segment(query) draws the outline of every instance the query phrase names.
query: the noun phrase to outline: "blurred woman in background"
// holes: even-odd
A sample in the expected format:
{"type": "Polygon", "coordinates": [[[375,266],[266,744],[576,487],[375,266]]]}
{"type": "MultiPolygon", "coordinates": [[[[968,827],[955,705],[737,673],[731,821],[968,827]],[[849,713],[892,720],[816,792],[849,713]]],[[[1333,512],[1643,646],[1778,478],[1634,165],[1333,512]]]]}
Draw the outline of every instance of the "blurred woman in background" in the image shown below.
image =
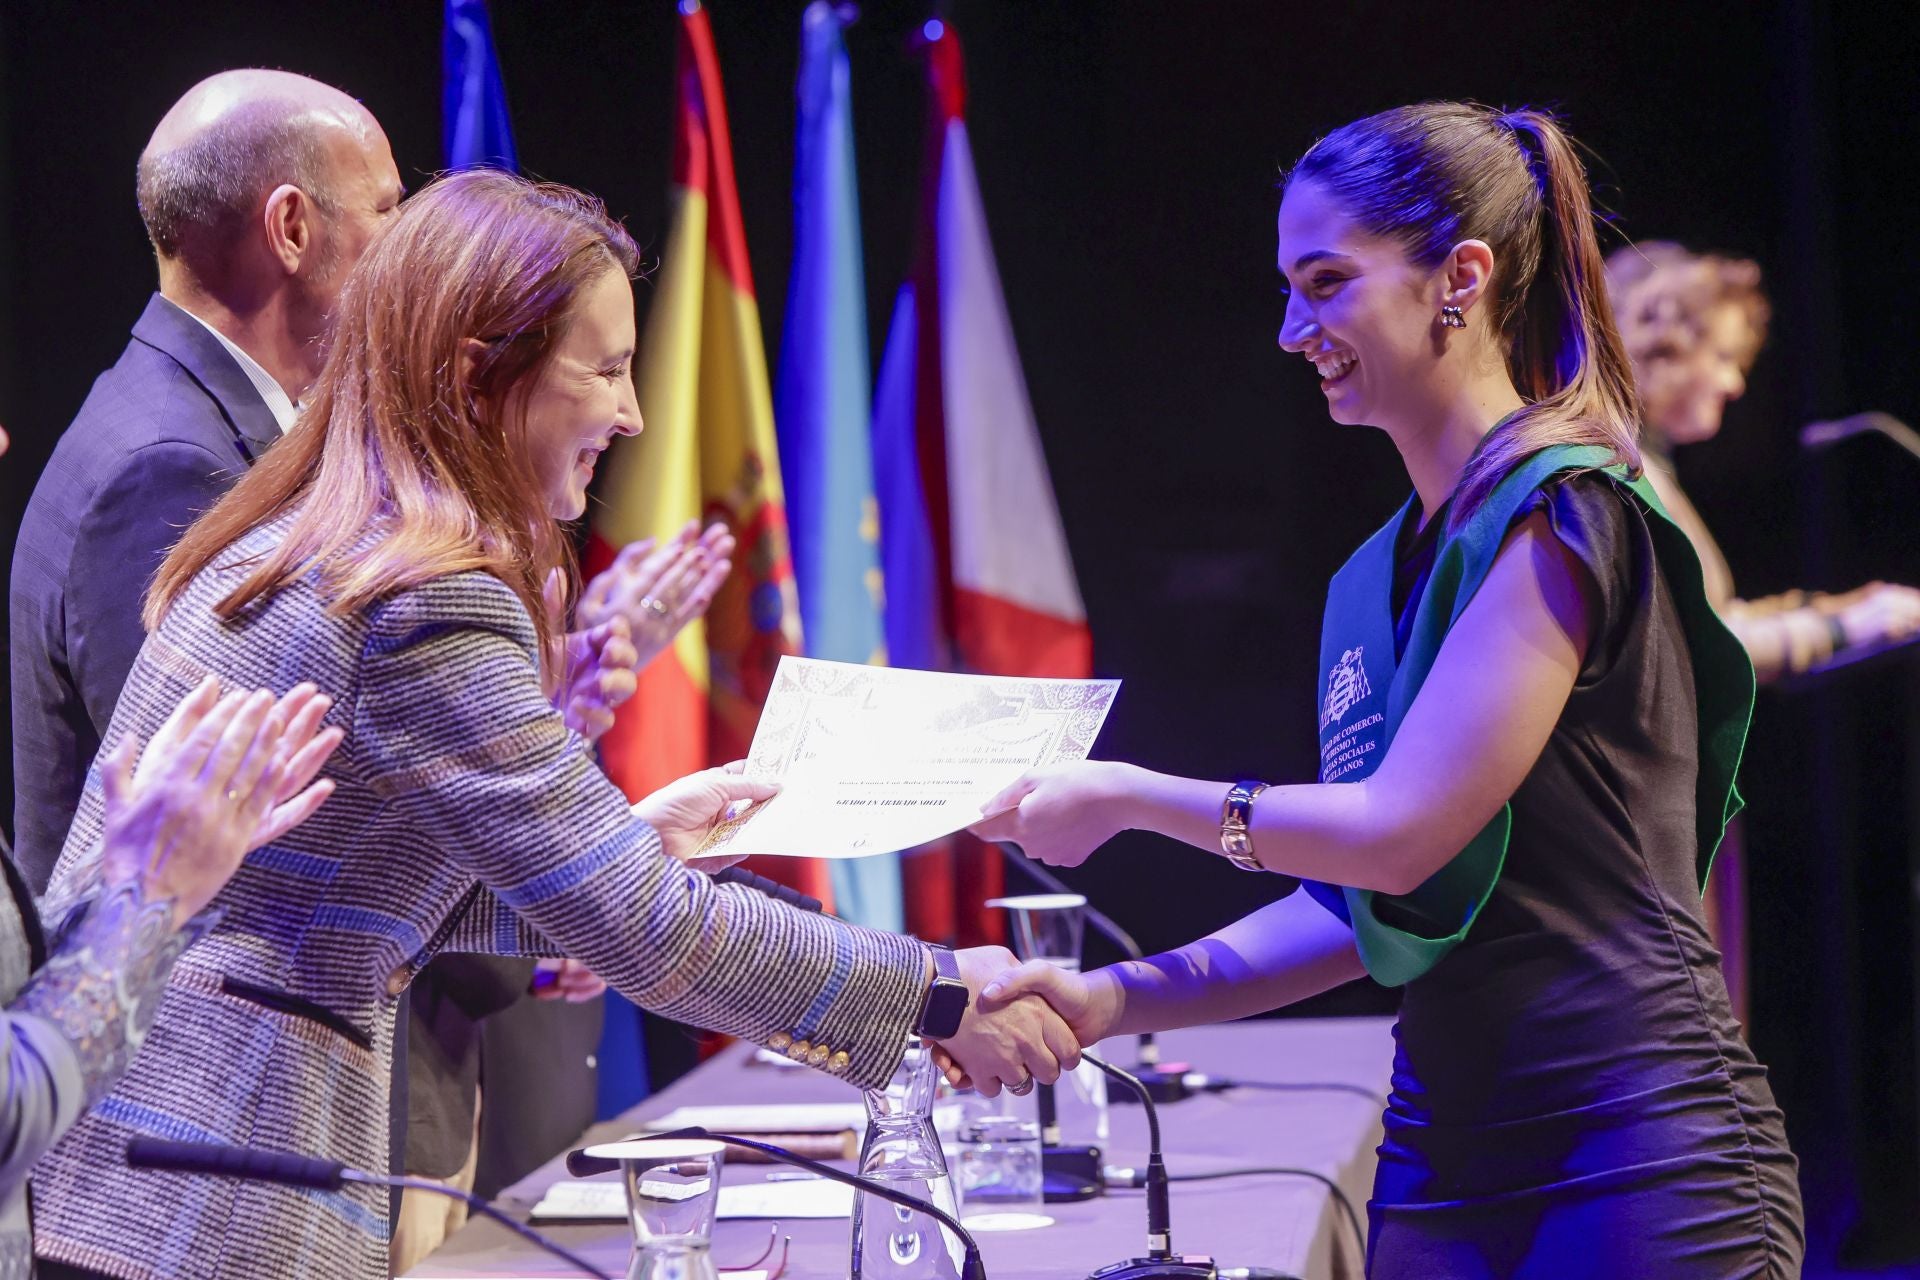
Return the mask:
{"type": "MultiPolygon", "coordinates": [[[[1623,341],[1633,366],[1644,415],[1643,455],[1648,479],[1699,555],[1708,599],[1744,646],[1762,683],[1806,672],[1904,642],[1920,632],[1920,590],[1875,581],[1841,594],[1793,590],[1758,598],[1740,597],[1724,554],[1675,476],[1673,449],[1710,440],[1722,429],[1727,403],[1744,395],[1747,377],[1766,338],[1771,310],[1756,262],[1710,254],[1696,254],[1673,242],[1652,241],[1620,248],[1607,259],[1608,284],[1623,341]]],[[[1748,1024],[1747,880],[1741,827],[1732,826],[1705,894],[1709,926],[1719,948],[1736,1017],[1748,1024]]]]}
{"type": "Polygon", "coordinates": [[[1899,643],[1920,632],[1920,590],[1876,581],[1842,594],[1796,590],[1751,600],[1738,595],[1725,556],[1675,477],[1671,452],[1677,447],[1708,441],[1721,431],[1727,404],[1744,394],[1747,376],[1766,337],[1771,312],[1756,262],[1691,252],[1676,243],[1655,241],[1624,247],[1608,257],[1607,276],[1619,328],[1633,366],[1645,418],[1644,453],[1650,482],[1699,553],[1709,600],[1746,647],[1761,682],[1821,667],[1837,657],[1899,643]]]}

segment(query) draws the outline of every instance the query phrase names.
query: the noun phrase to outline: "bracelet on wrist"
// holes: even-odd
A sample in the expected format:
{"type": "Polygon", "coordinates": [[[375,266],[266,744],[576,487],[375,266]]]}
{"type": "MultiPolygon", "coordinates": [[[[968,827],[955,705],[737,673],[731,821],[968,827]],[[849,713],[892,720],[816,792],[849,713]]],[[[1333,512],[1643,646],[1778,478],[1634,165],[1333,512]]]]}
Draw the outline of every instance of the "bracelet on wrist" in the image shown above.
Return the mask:
{"type": "Polygon", "coordinates": [[[1220,825],[1220,839],[1222,852],[1227,859],[1240,869],[1253,872],[1266,871],[1255,855],[1249,830],[1253,800],[1269,786],[1256,780],[1244,780],[1234,784],[1228,791],[1222,806],[1220,825]]]}

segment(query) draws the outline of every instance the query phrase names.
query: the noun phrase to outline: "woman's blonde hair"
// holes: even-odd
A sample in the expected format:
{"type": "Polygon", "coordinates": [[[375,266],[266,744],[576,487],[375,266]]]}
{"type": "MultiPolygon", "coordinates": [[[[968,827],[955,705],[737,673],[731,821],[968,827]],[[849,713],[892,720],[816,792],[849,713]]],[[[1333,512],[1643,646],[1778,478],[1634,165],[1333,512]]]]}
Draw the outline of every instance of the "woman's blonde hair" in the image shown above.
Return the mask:
{"type": "Polygon", "coordinates": [[[1713,313],[1724,305],[1738,307],[1748,323],[1748,342],[1739,356],[1742,373],[1749,371],[1765,339],[1770,321],[1770,305],[1762,287],[1760,267],[1753,261],[1710,254],[1696,254],[1674,242],[1650,241],[1619,248],[1606,261],[1609,289],[1622,338],[1644,388],[1658,363],[1688,359],[1705,339],[1713,313]]]}
{"type": "Polygon", "coordinates": [[[334,613],[351,612],[389,594],[447,574],[480,569],[514,589],[533,618],[548,679],[556,668],[558,637],[541,600],[543,583],[558,568],[571,591],[576,577],[571,545],[535,483],[525,435],[525,404],[586,288],[613,270],[631,277],[639,267],[635,243],[596,198],[561,185],[529,182],[499,171],[473,170],[443,176],[407,201],[375,238],[345,284],[336,312],[329,356],[296,425],[172,548],[147,595],[144,622],[154,629],[198,573],[247,532],[288,512],[297,512],[285,536],[215,608],[226,619],[308,573],[316,575],[334,613]],[[369,547],[353,552],[369,530],[382,535],[369,547]]]}

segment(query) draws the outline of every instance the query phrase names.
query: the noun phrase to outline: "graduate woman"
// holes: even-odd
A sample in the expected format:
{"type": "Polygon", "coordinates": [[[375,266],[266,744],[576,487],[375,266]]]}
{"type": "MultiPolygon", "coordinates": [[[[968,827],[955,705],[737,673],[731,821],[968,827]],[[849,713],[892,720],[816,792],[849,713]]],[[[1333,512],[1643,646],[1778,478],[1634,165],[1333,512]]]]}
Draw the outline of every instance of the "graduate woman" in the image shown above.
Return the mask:
{"type": "Polygon", "coordinates": [[[1727,819],[1754,686],[1747,657],[1706,605],[1697,557],[1641,479],[1633,377],[1609,310],[1586,178],[1569,140],[1545,114],[1430,102],[1358,120],[1317,142],[1288,177],[1278,221],[1278,260],[1290,293],[1280,345],[1314,365],[1334,420],[1382,428],[1399,448],[1414,494],[1333,579],[1321,649],[1320,785],[1168,777],[1115,761],[1036,771],[994,801],[977,831],[1054,864],[1076,865],[1122,828],[1154,830],[1258,870],[1304,878],[1303,890],[1179,951],[1080,975],[1029,965],[1001,979],[1002,990],[1044,993],[1082,1040],[1256,1014],[1367,973],[1403,989],[1392,1088],[1371,1211],[1372,1277],[1786,1277],[1798,1274],[1804,1244],[1794,1162],[1766,1079],[1730,1015],[1719,963],[1702,921],[1700,888],[1727,819]]]}

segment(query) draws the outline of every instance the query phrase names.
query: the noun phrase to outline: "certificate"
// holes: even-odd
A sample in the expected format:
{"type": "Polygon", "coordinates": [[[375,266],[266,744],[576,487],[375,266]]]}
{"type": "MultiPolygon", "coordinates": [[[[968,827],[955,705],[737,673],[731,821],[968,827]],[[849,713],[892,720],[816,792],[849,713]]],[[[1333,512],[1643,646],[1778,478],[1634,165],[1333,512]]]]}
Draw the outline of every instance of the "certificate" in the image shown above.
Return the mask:
{"type": "Polygon", "coordinates": [[[980,819],[983,804],[1031,768],[1087,758],[1119,687],[1119,681],[1037,679],[950,674],[783,657],[779,665],[746,764],[747,775],[781,783],[781,794],[712,832],[699,854],[756,855],[850,858],[901,850],[953,833],[980,819]]]}

